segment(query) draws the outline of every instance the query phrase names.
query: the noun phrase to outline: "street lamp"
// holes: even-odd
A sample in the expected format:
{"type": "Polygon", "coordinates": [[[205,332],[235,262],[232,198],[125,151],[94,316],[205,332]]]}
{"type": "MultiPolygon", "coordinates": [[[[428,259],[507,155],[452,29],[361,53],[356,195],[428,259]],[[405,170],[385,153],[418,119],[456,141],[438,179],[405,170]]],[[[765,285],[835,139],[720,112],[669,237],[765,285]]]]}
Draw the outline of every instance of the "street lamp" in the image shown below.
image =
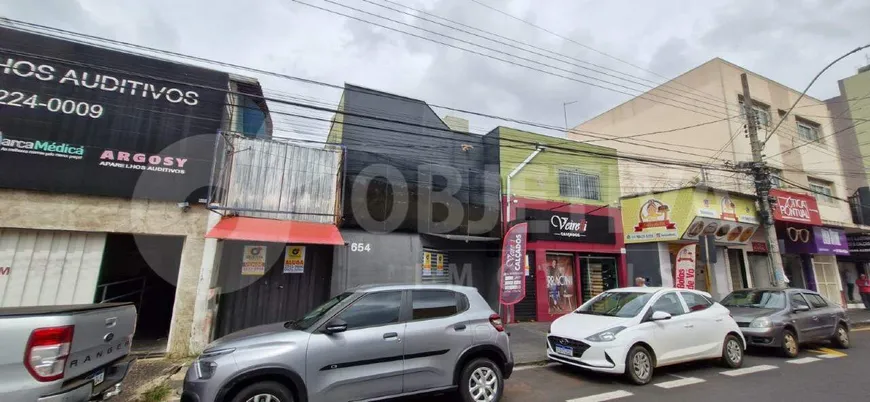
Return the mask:
{"type": "Polygon", "coordinates": [[[564,102],[563,105],[564,120],[566,133],[566,135],[568,130],[567,111],[567,105],[568,105],[579,102],[575,100],[576,101],[564,102]]]}

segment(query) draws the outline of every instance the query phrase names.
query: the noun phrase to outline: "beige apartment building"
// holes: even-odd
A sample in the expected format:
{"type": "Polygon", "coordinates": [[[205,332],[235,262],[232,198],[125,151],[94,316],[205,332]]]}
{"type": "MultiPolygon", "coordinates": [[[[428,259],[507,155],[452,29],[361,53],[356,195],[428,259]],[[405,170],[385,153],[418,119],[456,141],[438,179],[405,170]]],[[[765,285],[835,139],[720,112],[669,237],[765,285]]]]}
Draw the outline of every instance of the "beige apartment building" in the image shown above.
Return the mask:
{"type": "MultiPolygon", "coordinates": [[[[698,184],[732,193],[731,198],[755,195],[754,183],[747,174],[717,169],[752,160],[750,144],[745,127],[741,75],[746,72],[759,125],[759,138],[766,138],[792,104],[799,98],[800,92],[719,58],[715,58],[675,78],[607,111],[572,129],[568,138],[579,141],[592,140],[601,145],[616,148],[621,155],[636,155],[697,163],[708,168],[664,165],[620,160],[620,184],[622,197],[664,192],[698,184]],[[619,140],[600,140],[602,136],[619,140]]],[[[848,253],[843,229],[853,229],[842,168],[830,113],[824,101],[805,95],[765,144],[763,153],[769,166],[774,169],[774,184],[781,202],[796,199],[806,200],[808,218],[801,220],[775,214],[786,273],[792,286],[817,289],[834,302],[840,303],[842,286],[837,267],[837,256],[848,253]]],[[[769,265],[766,246],[759,230],[743,244],[716,243],[722,257],[711,263],[711,278],[722,278],[721,283],[711,285],[723,291],[741,287],[769,285],[773,279],[769,265]]],[[[658,253],[659,270],[636,268],[640,272],[661,272],[661,282],[666,285],[673,284],[668,272],[673,270],[675,247],[653,239],[645,243],[627,244],[627,254],[641,253],[650,257],[658,253]]],[[[683,235],[687,228],[677,228],[676,243],[688,243],[683,235]]],[[[641,258],[637,261],[651,261],[655,258],[641,258]]],[[[631,212],[623,210],[623,220],[631,212]]]]}

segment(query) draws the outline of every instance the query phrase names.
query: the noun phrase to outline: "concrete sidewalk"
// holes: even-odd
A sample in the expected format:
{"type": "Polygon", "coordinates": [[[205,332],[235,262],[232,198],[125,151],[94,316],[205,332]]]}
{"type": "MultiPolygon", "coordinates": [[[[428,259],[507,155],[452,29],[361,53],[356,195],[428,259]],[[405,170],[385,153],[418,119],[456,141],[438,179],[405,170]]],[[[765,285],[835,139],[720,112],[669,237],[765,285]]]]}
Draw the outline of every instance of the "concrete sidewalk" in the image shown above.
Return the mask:
{"type": "MultiPolygon", "coordinates": [[[[548,322],[525,322],[523,323],[514,323],[507,326],[506,331],[510,333],[511,348],[514,354],[515,364],[520,365],[541,364],[547,361],[546,350],[546,338],[550,323],[548,322]]],[[[849,309],[848,312],[853,325],[857,327],[865,327],[870,326],[870,310],[862,309],[849,309]]]]}

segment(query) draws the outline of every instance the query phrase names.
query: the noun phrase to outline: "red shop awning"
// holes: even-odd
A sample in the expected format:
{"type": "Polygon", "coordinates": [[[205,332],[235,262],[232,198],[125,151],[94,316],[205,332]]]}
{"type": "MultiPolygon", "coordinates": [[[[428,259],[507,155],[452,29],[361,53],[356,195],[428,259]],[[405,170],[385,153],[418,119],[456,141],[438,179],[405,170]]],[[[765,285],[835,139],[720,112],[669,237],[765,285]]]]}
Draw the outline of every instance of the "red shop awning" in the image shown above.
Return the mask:
{"type": "Polygon", "coordinates": [[[205,237],[229,240],[256,241],[280,243],[317,244],[330,245],[344,245],[344,241],[337,227],[331,224],[294,221],[289,221],[244,217],[230,217],[221,219],[209,232],[205,237]]]}

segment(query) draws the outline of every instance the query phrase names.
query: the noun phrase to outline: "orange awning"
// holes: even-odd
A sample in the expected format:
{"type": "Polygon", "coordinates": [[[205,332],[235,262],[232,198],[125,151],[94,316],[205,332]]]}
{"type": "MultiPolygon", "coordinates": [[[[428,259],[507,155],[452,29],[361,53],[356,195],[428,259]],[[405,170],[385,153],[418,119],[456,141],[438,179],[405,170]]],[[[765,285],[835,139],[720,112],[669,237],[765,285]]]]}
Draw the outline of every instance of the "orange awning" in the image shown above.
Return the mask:
{"type": "Polygon", "coordinates": [[[336,226],[331,224],[294,221],[289,221],[244,217],[229,217],[223,219],[210,230],[206,237],[230,240],[255,241],[281,243],[316,244],[331,245],[344,245],[344,241],[336,226]]]}

